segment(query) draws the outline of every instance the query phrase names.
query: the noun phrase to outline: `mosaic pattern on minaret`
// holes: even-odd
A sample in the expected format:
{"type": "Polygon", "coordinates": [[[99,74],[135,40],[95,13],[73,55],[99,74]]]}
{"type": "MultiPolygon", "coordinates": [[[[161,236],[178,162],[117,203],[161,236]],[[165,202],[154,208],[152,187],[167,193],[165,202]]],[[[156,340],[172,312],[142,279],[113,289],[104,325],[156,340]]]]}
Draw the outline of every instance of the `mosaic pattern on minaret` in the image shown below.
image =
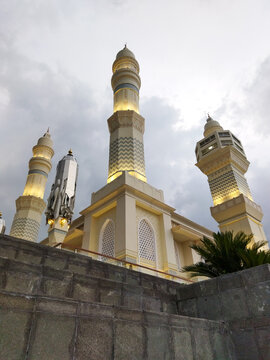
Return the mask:
{"type": "Polygon", "coordinates": [[[254,241],[265,241],[266,239],[261,221],[263,216],[262,210],[260,206],[254,202],[245,176],[249,166],[249,162],[246,157],[241,141],[229,130],[224,130],[217,120],[213,120],[209,115],[204,128],[204,138],[197,143],[196,148],[197,166],[208,178],[209,185],[214,205],[211,209],[211,213],[214,218],[219,224],[220,230],[224,232],[229,230],[235,232],[242,231],[248,234],[253,234],[254,241]]]}
{"type": "Polygon", "coordinates": [[[112,87],[114,94],[114,114],[108,120],[108,124],[110,132],[109,172],[107,182],[111,182],[125,171],[139,179],[146,182],[145,170],[143,137],[144,131],[144,119],[139,113],[139,91],[141,83],[139,75],[139,65],[133,53],[125,46],[117,55],[113,65],[112,87]]]}
{"type": "Polygon", "coordinates": [[[242,144],[238,138],[228,130],[224,131],[220,124],[209,116],[208,115],[204,133],[204,139],[198,142],[196,148],[196,154],[198,162],[197,166],[208,176],[208,180],[213,200],[214,205],[220,204],[241,194],[252,200],[251,193],[246,179],[244,175],[248,169],[249,163],[246,157],[242,144]],[[215,153],[215,161],[211,158],[212,162],[206,161],[215,153]],[[230,148],[233,152],[229,152],[230,148]]]}
{"type": "Polygon", "coordinates": [[[16,201],[16,211],[11,228],[10,235],[16,237],[31,241],[37,241],[42,214],[46,206],[46,204],[43,199],[48,175],[51,169],[51,159],[54,154],[52,141],[48,130],[38,141],[37,144],[33,148],[33,156],[29,162],[29,169],[26,183],[23,194],[16,201]]]}

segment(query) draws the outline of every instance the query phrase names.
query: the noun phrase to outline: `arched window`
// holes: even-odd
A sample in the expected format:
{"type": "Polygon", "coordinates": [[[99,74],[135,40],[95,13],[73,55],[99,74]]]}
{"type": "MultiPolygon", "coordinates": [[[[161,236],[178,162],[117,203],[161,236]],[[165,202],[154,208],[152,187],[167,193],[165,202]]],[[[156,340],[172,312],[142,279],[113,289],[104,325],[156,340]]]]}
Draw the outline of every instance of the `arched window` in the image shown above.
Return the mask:
{"type": "Polygon", "coordinates": [[[139,223],[138,234],[139,256],[139,258],[156,262],[156,252],[155,235],[151,225],[144,219],[142,219],[139,223]]]}
{"type": "MultiPolygon", "coordinates": [[[[115,237],[114,222],[111,220],[106,220],[101,230],[100,235],[100,252],[103,254],[114,257],[115,255],[115,237]]],[[[106,260],[106,258],[102,256],[102,260],[106,260]]]]}

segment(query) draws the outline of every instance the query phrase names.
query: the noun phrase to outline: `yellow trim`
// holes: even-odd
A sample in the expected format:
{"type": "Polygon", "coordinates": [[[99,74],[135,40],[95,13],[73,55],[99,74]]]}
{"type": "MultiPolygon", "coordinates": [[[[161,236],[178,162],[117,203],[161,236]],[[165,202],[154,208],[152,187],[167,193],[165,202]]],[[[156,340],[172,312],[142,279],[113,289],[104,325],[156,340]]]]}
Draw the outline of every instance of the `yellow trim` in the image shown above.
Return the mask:
{"type": "Polygon", "coordinates": [[[118,202],[114,201],[113,202],[109,204],[103,208],[98,211],[92,214],[93,218],[97,218],[99,217],[110,210],[116,207],[118,202]]]}
{"type": "Polygon", "coordinates": [[[252,221],[256,224],[262,226],[261,222],[258,221],[248,215],[246,215],[242,217],[231,221],[226,223],[220,223],[220,226],[227,226],[232,224],[246,219],[250,219],[252,221]]]}
{"type": "Polygon", "coordinates": [[[121,176],[124,171],[126,171],[132,176],[133,176],[138,179],[144,182],[147,182],[147,179],[145,175],[143,175],[136,171],[131,171],[123,169],[118,171],[112,175],[108,177],[107,182],[108,183],[112,182],[113,181],[120,176],[121,176]]]}
{"type": "Polygon", "coordinates": [[[127,257],[131,259],[134,259],[136,264],[137,262],[137,256],[130,255],[129,253],[124,253],[120,255],[118,254],[116,254],[116,256],[118,259],[122,259],[127,257]]]}
{"type": "Polygon", "coordinates": [[[146,194],[139,190],[129,185],[125,184],[120,184],[116,189],[111,192],[107,194],[102,198],[92,204],[80,212],[80,214],[84,216],[88,213],[93,211],[93,210],[98,208],[103,205],[110,200],[113,199],[117,198],[124,193],[127,192],[132,195],[137,197],[141,197],[143,201],[144,200],[148,202],[153,206],[160,207],[163,211],[161,212],[166,212],[170,213],[175,211],[175,208],[173,208],[167,205],[162,201],[158,200],[154,198],[150,195],[146,194]]]}
{"type": "Polygon", "coordinates": [[[132,91],[138,95],[139,98],[139,88],[138,91],[135,90],[129,87],[122,87],[124,88],[120,88],[115,92],[114,93],[115,96],[119,91],[123,90],[127,90],[127,89],[132,91]]]}
{"type": "Polygon", "coordinates": [[[160,215],[163,213],[155,209],[151,206],[149,206],[149,205],[136,200],[136,206],[143,209],[148,211],[156,215],[160,215]]]}

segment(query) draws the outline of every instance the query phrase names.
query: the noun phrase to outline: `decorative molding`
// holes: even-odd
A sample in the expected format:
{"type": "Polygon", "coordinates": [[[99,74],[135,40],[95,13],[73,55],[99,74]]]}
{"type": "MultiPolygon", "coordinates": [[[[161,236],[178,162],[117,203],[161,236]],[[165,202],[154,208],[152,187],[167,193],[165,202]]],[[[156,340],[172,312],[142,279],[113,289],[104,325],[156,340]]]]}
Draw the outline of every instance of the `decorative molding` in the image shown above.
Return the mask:
{"type": "Polygon", "coordinates": [[[133,127],[143,134],[144,132],[144,118],[133,110],[126,110],[124,111],[118,111],[116,112],[107,120],[110,133],[114,132],[117,129],[123,127],[133,127]]]}
{"type": "Polygon", "coordinates": [[[16,201],[16,207],[17,211],[24,209],[27,210],[32,210],[36,211],[41,214],[42,214],[46,206],[46,204],[44,200],[40,198],[34,196],[28,195],[30,196],[20,196],[16,201]]]}
{"type": "Polygon", "coordinates": [[[208,176],[213,173],[228,165],[235,166],[240,172],[244,174],[248,169],[250,163],[240,152],[231,146],[220,149],[216,149],[200,160],[196,165],[204,174],[208,176]]]}

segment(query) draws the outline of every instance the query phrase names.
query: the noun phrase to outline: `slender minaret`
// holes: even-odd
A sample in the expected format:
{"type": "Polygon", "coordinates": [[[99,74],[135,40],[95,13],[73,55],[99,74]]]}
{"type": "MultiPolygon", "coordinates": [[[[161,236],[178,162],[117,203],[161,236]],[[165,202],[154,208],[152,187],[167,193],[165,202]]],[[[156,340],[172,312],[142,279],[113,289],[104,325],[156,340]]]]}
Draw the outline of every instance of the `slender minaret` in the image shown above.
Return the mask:
{"type": "Polygon", "coordinates": [[[74,158],[71,150],[69,150],[68,154],[60,160],[57,166],[55,181],[51,188],[51,192],[48,199],[46,213],[46,221],[49,226],[48,233],[49,245],[53,245],[57,243],[63,242],[68,230],[70,222],[71,223],[73,212],[75,199],[76,187],[78,172],[78,165],[76,159],[74,158]]]}
{"type": "Polygon", "coordinates": [[[114,114],[108,119],[108,123],[110,134],[110,146],[108,183],[112,181],[119,176],[125,171],[146,183],[144,156],[144,146],[143,142],[144,126],[144,119],[139,113],[139,91],[141,83],[139,72],[139,65],[133,53],[125,46],[117,55],[112,67],[113,73],[111,82],[114,95],[114,114]]]}
{"type": "Polygon", "coordinates": [[[247,159],[242,145],[239,139],[228,130],[224,130],[218,122],[214,120],[208,115],[207,121],[204,128],[204,138],[197,143],[195,153],[196,151],[197,162],[196,166],[207,176],[214,205],[211,209],[211,214],[218,223],[221,231],[233,230],[234,232],[243,231],[247,234],[254,234],[254,241],[266,240],[265,234],[261,222],[263,215],[261,207],[254,202],[246,179],[244,175],[248,169],[250,163],[247,159]]]}
{"type": "Polygon", "coordinates": [[[29,162],[29,170],[26,183],[23,194],[16,201],[16,213],[14,217],[10,233],[10,235],[16,237],[31,241],[37,241],[42,214],[46,206],[46,204],[43,199],[46,184],[48,175],[51,169],[51,159],[54,154],[53,147],[52,149],[53,144],[48,129],[46,133],[41,137],[33,148],[33,156],[29,162]]]}

